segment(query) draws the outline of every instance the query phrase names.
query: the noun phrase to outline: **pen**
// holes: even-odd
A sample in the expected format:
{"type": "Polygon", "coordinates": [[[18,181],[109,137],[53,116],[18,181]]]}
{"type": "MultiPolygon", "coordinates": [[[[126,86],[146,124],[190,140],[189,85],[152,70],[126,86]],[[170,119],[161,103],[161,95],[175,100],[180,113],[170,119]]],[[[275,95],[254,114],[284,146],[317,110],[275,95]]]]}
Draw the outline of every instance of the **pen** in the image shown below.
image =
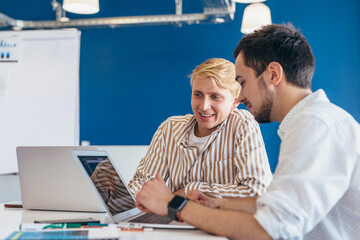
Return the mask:
{"type": "Polygon", "coordinates": [[[109,224],[103,223],[88,223],[87,226],[109,226],[109,224]]]}
{"type": "Polygon", "coordinates": [[[109,225],[109,224],[93,223],[89,223],[86,225],[81,226],[81,228],[99,228],[108,227],[109,225]]]}
{"type": "Polygon", "coordinates": [[[152,228],[129,228],[117,227],[122,231],[127,231],[138,232],[151,231],[154,229],[152,228]]]}

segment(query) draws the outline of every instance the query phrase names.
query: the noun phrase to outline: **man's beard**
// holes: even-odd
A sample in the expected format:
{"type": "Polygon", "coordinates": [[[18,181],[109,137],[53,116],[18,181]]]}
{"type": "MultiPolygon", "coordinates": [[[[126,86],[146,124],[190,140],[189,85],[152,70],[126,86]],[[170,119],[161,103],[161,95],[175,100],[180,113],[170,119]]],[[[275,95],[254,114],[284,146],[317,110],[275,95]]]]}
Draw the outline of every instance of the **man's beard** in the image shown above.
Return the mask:
{"type": "Polygon", "coordinates": [[[260,110],[254,113],[255,120],[260,123],[267,123],[271,122],[270,116],[273,104],[274,98],[274,93],[270,91],[266,88],[266,85],[263,77],[261,76],[259,79],[259,80],[260,89],[264,95],[261,107],[260,106],[260,110]]]}

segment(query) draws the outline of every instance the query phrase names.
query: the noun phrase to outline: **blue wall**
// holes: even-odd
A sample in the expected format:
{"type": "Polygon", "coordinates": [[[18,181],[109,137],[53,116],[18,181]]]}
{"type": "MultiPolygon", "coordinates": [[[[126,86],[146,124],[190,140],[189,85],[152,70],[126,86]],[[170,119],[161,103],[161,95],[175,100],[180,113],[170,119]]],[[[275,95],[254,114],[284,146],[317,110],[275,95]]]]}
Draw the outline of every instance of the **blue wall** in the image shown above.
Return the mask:
{"type": "MultiPolygon", "coordinates": [[[[242,36],[240,29],[244,4],[237,4],[235,21],[223,24],[185,25],[180,28],[172,26],[157,26],[104,29],[82,29],[80,72],[80,140],[89,140],[94,145],[146,145],[150,143],[153,134],[161,122],[170,116],[191,113],[190,99],[191,95],[188,76],[194,67],[209,58],[220,57],[232,60],[232,52],[242,36]]],[[[313,0],[293,1],[267,0],[266,4],[271,8],[273,23],[291,22],[303,32],[312,47],[316,60],[316,70],[313,82],[313,90],[323,88],[332,102],[342,107],[354,116],[356,120],[360,120],[360,0],[338,1],[313,0]]],[[[93,16],[100,17],[159,14],[173,14],[175,7],[173,0],[136,0],[132,1],[100,0],[101,12],[93,16]]],[[[0,11],[14,18],[29,20],[50,20],[54,19],[49,0],[36,0],[37,8],[32,7],[33,1],[17,0],[7,1],[1,0],[0,11]]],[[[276,133],[278,123],[263,124],[261,127],[272,169],[275,169],[280,141],[276,133]]],[[[200,1],[184,0],[184,12],[202,12],[202,7],[200,1]]],[[[71,18],[80,18],[79,15],[67,14],[71,18]]]]}

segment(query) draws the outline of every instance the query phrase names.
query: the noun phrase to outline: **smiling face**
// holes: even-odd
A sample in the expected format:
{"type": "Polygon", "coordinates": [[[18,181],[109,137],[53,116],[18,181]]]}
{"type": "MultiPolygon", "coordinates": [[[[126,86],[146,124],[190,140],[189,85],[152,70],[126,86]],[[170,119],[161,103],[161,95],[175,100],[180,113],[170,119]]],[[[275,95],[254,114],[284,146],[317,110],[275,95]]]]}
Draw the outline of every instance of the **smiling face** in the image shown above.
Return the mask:
{"type": "Polygon", "coordinates": [[[247,108],[254,116],[256,120],[260,123],[264,123],[271,122],[270,116],[274,100],[274,94],[266,85],[263,74],[260,74],[257,78],[254,71],[252,68],[246,66],[244,63],[242,54],[240,53],[237,58],[235,63],[236,75],[236,79],[239,83],[241,85],[241,89],[239,97],[239,102],[244,103],[247,108]]]}
{"type": "Polygon", "coordinates": [[[237,97],[232,96],[230,89],[219,88],[214,81],[212,81],[210,77],[199,77],[201,76],[195,78],[192,87],[192,93],[191,104],[194,115],[196,117],[198,124],[194,134],[198,137],[202,137],[210,135],[229,115],[232,109],[236,108],[238,105],[237,97]]]}

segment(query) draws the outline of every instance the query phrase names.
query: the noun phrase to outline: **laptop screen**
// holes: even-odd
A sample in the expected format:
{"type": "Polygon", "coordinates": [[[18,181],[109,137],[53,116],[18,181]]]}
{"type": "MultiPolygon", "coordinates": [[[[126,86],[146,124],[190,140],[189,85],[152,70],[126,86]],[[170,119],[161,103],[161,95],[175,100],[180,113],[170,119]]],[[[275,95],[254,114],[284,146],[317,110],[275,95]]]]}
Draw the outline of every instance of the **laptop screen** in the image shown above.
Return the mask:
{"type": "Polygon", "coordinates": [[[107,206],[112,215],[116,215],[125,211],[135,208],[134,201],[126,186],[121,177],[117,173],[113,165],[108,156],[90,156],[83,155],[81,156],[77,156],[92,181],[97,189],[103,200],[107,206]]]}

